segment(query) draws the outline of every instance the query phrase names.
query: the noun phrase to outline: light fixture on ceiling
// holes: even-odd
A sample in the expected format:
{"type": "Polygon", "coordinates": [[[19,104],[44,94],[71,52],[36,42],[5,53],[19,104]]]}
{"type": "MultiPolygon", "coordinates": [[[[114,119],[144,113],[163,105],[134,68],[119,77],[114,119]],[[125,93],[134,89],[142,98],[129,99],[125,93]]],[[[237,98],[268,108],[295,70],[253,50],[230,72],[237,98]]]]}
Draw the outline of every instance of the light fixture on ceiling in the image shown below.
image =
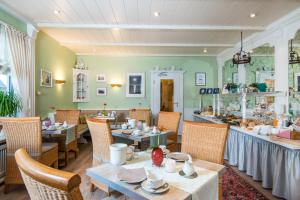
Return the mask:
{"type": "Polygon", "coordinates": [[[62,12],[60,10],[54,10],[54,14],[58,15],[62,12]]]}
{"type": "Polygon", "coordinates": [[[160,16],[160,13],[158,12],[154,12],[154,16],[156,17],[160,16]]]}
{"type": "Polygon", "coordinates": [[[243,32],[241,32],[241,46],[240,51],[233,55],[233,60],[232,58],[233,64],[239,65],[237,64],[247,64],[251,62],[251,57],[250,52],[247,52],[243,51],[243,32]]]}
{"type": "Polygon", "coordinates": [[[207,48],[204,48],[203,51],[203,53],[207,53],[207,48]]]}
{"type": "Polygon", "coordinates": [[[248,52],[252,54],[254,51],[252,49],[248,52]]]}
{"type": "Polygon", "coordinates": [[[254,13],[250,13],[250,18],[255,18],[256,16],[256,14],[254,13]]]}
{"type": "Polygon", "coordinates": [[[293,40],[291,40],[290,44],[289,59],[289,64],[298,64],[300,63],[300,59],[299,54],[295,51],[293,49],[293,40]]]}

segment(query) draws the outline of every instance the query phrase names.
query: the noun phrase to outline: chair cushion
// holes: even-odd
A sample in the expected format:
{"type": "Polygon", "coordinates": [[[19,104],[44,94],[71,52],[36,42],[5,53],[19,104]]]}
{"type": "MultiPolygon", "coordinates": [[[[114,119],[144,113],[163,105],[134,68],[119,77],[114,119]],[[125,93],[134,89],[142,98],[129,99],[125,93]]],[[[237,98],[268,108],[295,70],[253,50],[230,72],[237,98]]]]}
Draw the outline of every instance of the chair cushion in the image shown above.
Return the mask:
{"type": "Polygon", "coordinates": [[[77,128],[77,135],[80,135],[88,131],[89,129],[88,130],[88,125],[86,124],[79,124],[77,128]]]}
{"type": "Polygon", "coordinates": [[[56,143],[42,143],[42,152],[44,153],[49,151],[55,148],[57,148],[58,144],[56,143]]]}

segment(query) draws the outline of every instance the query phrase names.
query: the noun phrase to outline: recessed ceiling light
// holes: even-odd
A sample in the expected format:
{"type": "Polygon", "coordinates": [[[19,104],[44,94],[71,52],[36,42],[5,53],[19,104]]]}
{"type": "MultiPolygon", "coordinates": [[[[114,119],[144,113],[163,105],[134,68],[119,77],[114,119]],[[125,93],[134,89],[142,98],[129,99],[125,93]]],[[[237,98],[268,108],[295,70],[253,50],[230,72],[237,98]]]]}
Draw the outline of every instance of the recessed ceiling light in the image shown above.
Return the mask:
{"type": "Polygon", "coordinates": [[[62,12],[60,10],[54,10],[54,14],[58,15],[62,12]]]}
{"type": "Polygon", "coordinates": [[[207,53],[207,49],[205,48],[204,47],[203,53],[207,53]]]}
{"type": "Polygon", "coordinates": [[[160,13],[158,12],[154,12],[154,16],[156,17],[160,16],[160,13]]]}
{"type": "Polygon", "coordinates": [[[256,16],[256,14],[254,13],[250,13],[250,17],[253,18],[257,17],[256,16]]]}

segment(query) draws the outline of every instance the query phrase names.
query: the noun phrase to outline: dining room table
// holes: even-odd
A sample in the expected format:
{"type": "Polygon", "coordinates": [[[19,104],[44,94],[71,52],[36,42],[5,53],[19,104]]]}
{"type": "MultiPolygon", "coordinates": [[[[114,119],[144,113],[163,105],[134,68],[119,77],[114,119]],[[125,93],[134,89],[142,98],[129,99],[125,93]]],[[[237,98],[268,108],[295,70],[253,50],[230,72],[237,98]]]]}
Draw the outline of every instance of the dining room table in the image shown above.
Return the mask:
{"type": "Polygon", "coordinates": [[[123,139],[133,143],[138,144],[139,149],[142,151],[146,150],[148,147],[162,145],[167,145],[167,137],[173,134],[175,134],[173,131],[169,130],[163,130],[157,133],[152,133],[153,127],[151,127],[149,131],[145,131],[141,130],[139,135],[134,134],[134,131],[138,130],[136,129],[125,129],[125,130],[121,128],[113,129],[111,130],[113,138],[114,137],[115,137],[123,139]]]}
{"type": "Polygon", "coordinates": [[[142,152],[137,152],[134,159],[125,163],[126,164],[120,166],[114,165],[108,162],[95,167],[90,168],[86,170],[86,174],[94,180],[96,180],[108,186],[112,189],[118,191],[127,196],[133,199],[150,200],[164,200],[168,199],[177,200],[208,200],[206,199],[214,200],[218,200],[218,190],[219,178],[225,168],[225,166],[201,160],[193,160],[194,169],[197,174],[193,179],[182,176],[179,172],[183,169],[184,162],[176,162],[176,171],[172,173],[167,172],[163,166],[167,159],[165,158],[161,167],[152,166],[151,152],[147,151],[142,152]],[[120,179],[117,174],[125,168],[133,170],[143,168],[146,170],[153,170],[160,174],[164,182],[169,184],[168,190],[159,194],[155,194],[145,190],[142,186],[147,179],[141,183],[130,184],[121,180],[120,179]]]}

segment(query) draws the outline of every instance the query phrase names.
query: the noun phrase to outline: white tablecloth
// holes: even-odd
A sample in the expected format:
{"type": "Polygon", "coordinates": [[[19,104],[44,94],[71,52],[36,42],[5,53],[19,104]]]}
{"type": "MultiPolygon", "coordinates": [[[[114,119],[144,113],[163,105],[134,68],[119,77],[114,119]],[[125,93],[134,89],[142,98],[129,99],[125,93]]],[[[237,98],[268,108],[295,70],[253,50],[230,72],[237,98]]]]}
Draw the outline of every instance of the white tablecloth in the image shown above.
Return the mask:
{"type": "Polygon", "coordinates": [[[152,161],[148,159],[150,158],[149,153],[142,152],[138,154],[139,158],[127,164],[122,166],[123,167],[128,169],[133,168],[138,168],[143,167],[146,169],[152,169],[162,175],[164,181],[165,181],[171,185],[191,194],[193,200],[218,200],[218,174],[217,172],[198,167],[195,166],[195,169],[198,174],[198,177],[193,179],[188,179],[180,176],[178,172],[182,169],[183,163],[177,163],[176,168],[176,173],[169,173],[165,172],[163,168],[152,167],[152,161]]]}

